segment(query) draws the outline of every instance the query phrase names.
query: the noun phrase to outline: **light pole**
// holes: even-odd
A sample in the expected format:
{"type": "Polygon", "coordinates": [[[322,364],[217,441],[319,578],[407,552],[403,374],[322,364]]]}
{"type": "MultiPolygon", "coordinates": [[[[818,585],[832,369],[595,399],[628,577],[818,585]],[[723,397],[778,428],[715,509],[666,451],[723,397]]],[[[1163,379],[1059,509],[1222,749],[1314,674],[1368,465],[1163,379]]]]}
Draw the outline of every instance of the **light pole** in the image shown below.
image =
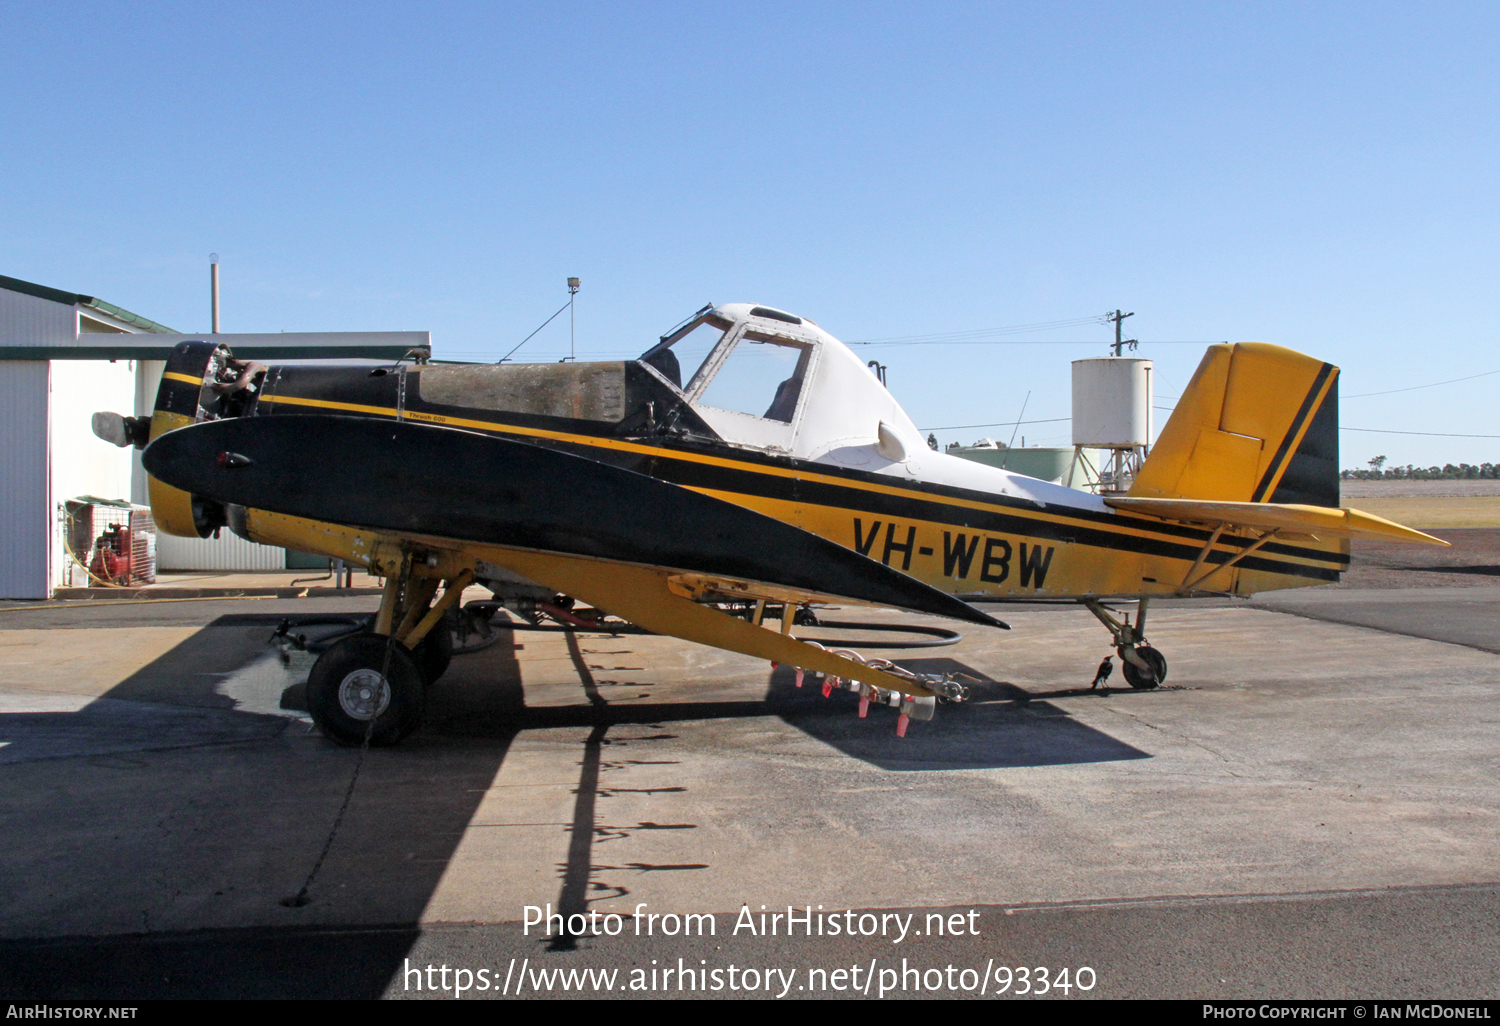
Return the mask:
{"type": "Polygon", "coordinates": [[[576,361],[576,337],[574,311],[574,299],[580,287],[580,277],[569,277],[567,281],[570,298],[569,302],[570,324],[570,361],[576,361]]]}

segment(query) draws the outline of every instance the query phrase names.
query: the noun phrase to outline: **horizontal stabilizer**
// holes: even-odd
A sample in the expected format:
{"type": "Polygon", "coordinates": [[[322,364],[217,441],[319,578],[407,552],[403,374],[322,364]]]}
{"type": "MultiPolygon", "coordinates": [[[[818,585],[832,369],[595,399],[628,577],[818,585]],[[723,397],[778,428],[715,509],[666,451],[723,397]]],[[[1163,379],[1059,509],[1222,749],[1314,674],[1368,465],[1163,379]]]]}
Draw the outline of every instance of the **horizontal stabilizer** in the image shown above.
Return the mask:
{"type": "Polygon", "coordinates": [[[1159,499],[1132,497],[1106,497],[1103,502],[1114,508],[1180,522],[1205,525],[1223,525],[1336,537],[1386,539],[1448,546],[1446,541],[1375,515],[1348,508],[1333,508],[1305,505],[1183,499],[1159,499]]]}
{"type": "Polygon", "coordinates": [[[403,421],[319,414],[247,417],[210,421],[163,434],[148,446],[142,458],[147,472],[169,485],[221,503],[381,531],[566,554],[765,584],[949,617],[987,626],[1007,626],[955,597],[838,544],[763,514],[642,474],[553,449],[476,432],[403,421]]]}

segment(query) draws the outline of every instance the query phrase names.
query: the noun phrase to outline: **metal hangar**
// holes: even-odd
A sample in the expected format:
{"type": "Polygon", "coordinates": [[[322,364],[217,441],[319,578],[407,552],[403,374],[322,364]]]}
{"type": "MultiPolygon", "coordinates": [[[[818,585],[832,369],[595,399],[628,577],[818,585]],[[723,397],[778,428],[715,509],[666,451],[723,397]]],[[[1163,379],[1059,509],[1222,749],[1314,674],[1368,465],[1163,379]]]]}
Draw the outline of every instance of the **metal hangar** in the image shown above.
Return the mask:
{"type": "MultiPolygon", "coordinates": [[[[62,501],[82,494],[146,503],[146,484],[137,449],[118,448],[93,436],[90,415],[101,409],[129,409],[136,415],[150,415],[166,356],[179,341],[221,338],[240,357],[277,360],[347,358],[398,359],[417,347],[431,347],[428,331],[243,334],[184,334],[102,300],[0,275],[0,437],[6,442],[0,457],[0,599],[46,599],[63,583],[68,562],[59,508],[62,501]]],[[[165,569],[283,569],[284,550],[251,544],[226,532],[220,539],[159,538],[158,563],[165,569]]]]}

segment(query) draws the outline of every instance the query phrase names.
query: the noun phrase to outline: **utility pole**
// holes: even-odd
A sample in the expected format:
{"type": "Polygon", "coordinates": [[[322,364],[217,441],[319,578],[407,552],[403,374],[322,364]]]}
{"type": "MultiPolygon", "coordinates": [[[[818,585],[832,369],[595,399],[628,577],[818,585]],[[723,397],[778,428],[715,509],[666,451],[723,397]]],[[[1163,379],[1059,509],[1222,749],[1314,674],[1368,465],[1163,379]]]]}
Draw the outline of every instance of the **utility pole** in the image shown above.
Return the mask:
{"type": "Polygon", "coordinates": [[[579,289],[581,282],[579,277],[569,277],[567,281],[570,298],[569,302],[570,324],[570,362],[576,361],[576,341],[574,311],[574,298],[579,289]]]}
{"type": "Polygon", "coordinates": [[[1117,357],[1121,356],[1123,346],[1129,344],[1133,350],[1137,344],[1136,340],[1122,340],[1122,325],[1123,319],[1134,315],[1134,313],[1123,313],[1118,308],[1113,314],[1108,316],[1107,320],[1115,324],[1115,338],[1113,355],[1117,357]]]}

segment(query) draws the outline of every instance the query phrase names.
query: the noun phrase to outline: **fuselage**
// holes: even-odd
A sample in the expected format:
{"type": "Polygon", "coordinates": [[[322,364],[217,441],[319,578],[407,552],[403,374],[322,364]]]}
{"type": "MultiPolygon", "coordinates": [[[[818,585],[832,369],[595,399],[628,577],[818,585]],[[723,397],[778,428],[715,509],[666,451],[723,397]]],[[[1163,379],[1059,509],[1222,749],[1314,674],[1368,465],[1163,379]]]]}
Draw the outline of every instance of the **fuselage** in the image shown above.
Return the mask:
{"type": "MultiPolygon", "coordinates": [[[[272,366],[236,399],[231,416],[330,414],[407,421],[484,433],[556,449],[640,473],[749,508],[838,543],[951,594],[973,600],[1074,599],[1085,596],[1177,593],[1203,553],[1210,530],[1111,510],[1098,496],[954,457],[928,448],[900,405],[847,347],[812,324],[766,308],[735,305],[699,314],[718,337],[696,374],[683,384],[679,361],[661,359],[673,336],[636,361],[523,365],[437,364],[364,367],[302,365],[272,366]],[[735,346],[753,355],[785,356],[786,373],[763,417],[755,401],[726,388],[735,346]]],[[[1201,584],[1199,591],[1240,594],[1334,582],[1348,561],[1346,541],[1309,539],[1272,542],[1201,584]]],[[[358,533],[250,509],[229,518],[232,527],[253,540],[359,560],[372,543],[358,533]]],[[[158,404],[158,432],[213,415],[200,360],[169,365],[158,404]]],[[[1222,562],[1254,541],[1229,533],[1219,538],[1214,562],[1222,562]]],[[[164,507],[181,506],[181,496],[156,483],[164,507]]],[[[338,459],[338,453],[309,453],[308,460],[338,459]]],[[[473,475],[504,472],[476,465],[473,475]]]]}

